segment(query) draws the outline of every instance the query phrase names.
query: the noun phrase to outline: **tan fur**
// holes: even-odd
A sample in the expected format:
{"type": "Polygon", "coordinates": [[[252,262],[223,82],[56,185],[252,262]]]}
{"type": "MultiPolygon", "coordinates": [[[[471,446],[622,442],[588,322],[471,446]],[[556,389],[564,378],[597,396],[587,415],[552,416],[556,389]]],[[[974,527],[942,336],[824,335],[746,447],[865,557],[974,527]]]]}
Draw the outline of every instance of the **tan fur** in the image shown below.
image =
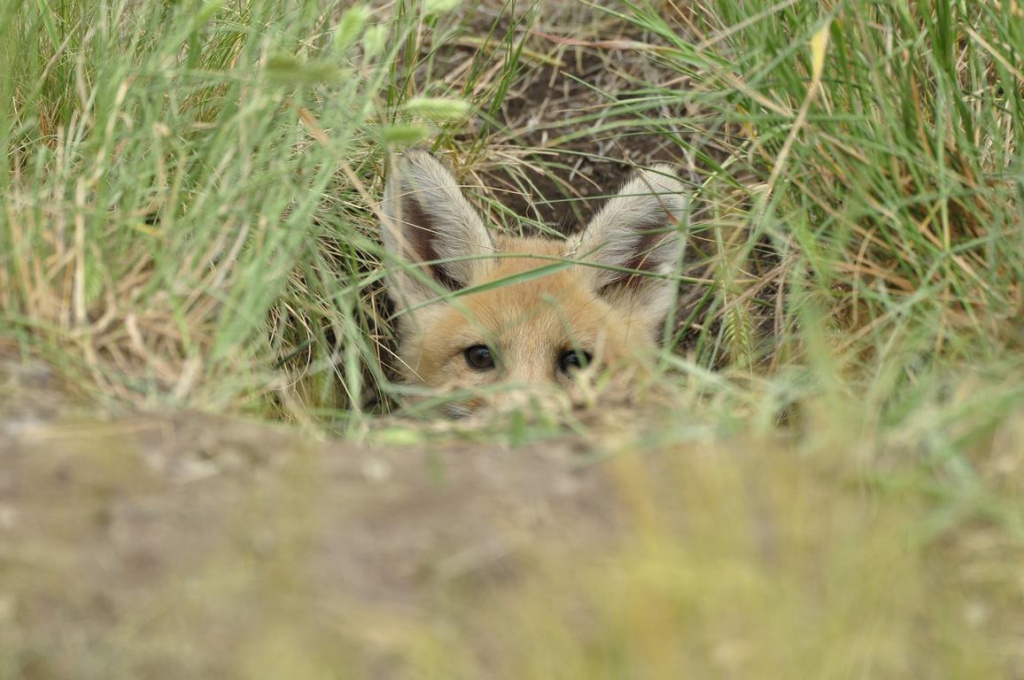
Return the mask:
{"type": "MultiPolygon", "coordinates": [[[[408,154],[396,168],[385,195],[385,246],[401,259],[422,262],[461,257],[474,259],[409,268],[397,262],[389,266],[389,289],[398,306],[401,365],[406,382],[434,388],[471,389],[506,383],[542,391],[546,388],[572,389],[576,375],[559,369],[558,356],[568,350],[582,350],[594,356],[594,369],[619,369],[631,360],[652,355],[657,345],[657,334],[671,297],[671,279],[643,277],[626,281],[611,266],[661,273],[672,267],[678,255],[679,239],[675,224],[684,205],[681,183],[664,168],[633,178],[580,235],[565,241],[492,236],[459,192],[451,174],[428,154],[408,154]],[[434,281],[442,281],[460,291],[521,275],[568,260],[581,261],[544,275],[479,291],[453,295],[434,281]],[[465,350],[475,345],[487,345],[497,357],[497,367],[483,372],[468,365],[465,350]],[[636,232],[633,222],[648,225],[662,224],[664,233],[636,232]],[[650,253],[637,253],[640,241],[650,247],[650,253]]],[[[465,415],[485,404],[501,406],[523,394],[506,390],[470,396],[447,407],[451,415],[465,415]]]]}

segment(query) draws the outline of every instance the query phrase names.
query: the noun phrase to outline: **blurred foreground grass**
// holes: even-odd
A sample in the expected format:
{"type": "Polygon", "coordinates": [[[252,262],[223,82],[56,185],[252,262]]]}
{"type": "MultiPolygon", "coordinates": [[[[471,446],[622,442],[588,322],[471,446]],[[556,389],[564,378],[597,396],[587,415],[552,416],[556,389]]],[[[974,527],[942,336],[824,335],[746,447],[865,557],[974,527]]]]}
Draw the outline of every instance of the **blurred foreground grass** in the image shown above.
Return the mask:
{"type": "MultiPolygon", "coordinates": [[[[1015,385],[986,384],[1014,404],[1001,418],[977,411],[968,390],[944,403],[932,402],[929,426],[951,443],[957,432],[973,431],[971,446],[944,448],[910,427],[873,429],[857,423],[856,408],[809,413],[810,437],[727,432],[711,420],[670,428],[663,413],[644,435],[621,425],[595,425],[583,449],[578,437],[561,436],[529,445],[473,444],[448,434],[406,438],[405,446],[303,440],[289,432],[198,414],[96,423],[73,420],[25,429],[0,446],[4,469],[0,479],[0,678],[127,678],[138,677],[609,678],[748,677],[1015,678],[1024,666],[1022,648],[1020,484],[1024,453],[1019,441],[1021,397],[1015,385]]],[[[400,438],[386,429],[371,436],[375,442],[400,438]]]]}

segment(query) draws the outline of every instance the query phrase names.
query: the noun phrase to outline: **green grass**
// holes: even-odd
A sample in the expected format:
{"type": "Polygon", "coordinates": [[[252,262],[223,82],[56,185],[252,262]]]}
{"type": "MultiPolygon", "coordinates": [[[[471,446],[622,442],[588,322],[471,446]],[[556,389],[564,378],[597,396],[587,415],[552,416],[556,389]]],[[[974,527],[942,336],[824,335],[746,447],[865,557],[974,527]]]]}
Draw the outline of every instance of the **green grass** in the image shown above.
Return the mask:
{"type": "MultiPolygon", "coordinates": [[[[445,155],[491,222],[509,231],[553,231],[552,214],[580,222],[626,164],[670,159],[695,181],[681,298],[651,390],[657,403],[687,415],[686,426],[657,419],[627,436],[630,446],[685,462],[687,452],[704,447],[720,455],[780,436],[786,473],[842,500],[834,515],[844,546],[865,544],[865,555],[820,556],[831,539],[824,524],[785,535],[780,550],[797,555],[774,591],[770,568],[752,567],[737,598],[750,621],[732,620],[698,588],[721,569],[752,562],[745,534],[694,562],[677,592],[663,570],[689,556],[665,526],[651,544],[614,553],[608,570],[589,564],[576,584],[555,566],[518,603],[498,602],[522,665],[500,666],[495,677],[558,677],[539,650],[555,639],[573,670],[560,677],[704,677],[719,667],[689,661],[722,657],[725,666],[769,653],[763,677],[867,674],[890,677],[1013,677],[1022,662],[1005,641],[1020,632],[1024,604],[1010,574],[1021,565],[1024,512],[1019,502],[1022,447],[1014,424],[1024,407],[1021,279],[1024,272],[1024,173],[1019,146],[1024,127],[1024,17],[1016,3],[720,0],[691,3],[618,2],[607,6],[552,0],[537,5],[398,1],[364,6],[336,0],[6,0],[0,8],[0,196],[0,355],[47,362],[65,389],[106,411],[194,409],[292,422],[333,435],[359,436],[402,405],[404,390],[392,382],[394,341],[385,294],[375,206],[389,154],[419,143],[445,155]],[[800,648],[803,575],[820,565],[841,591],[845,577],[873,604],[898,590],[889,622],[863,616],[856,601],[811,599],[834,624],[800,648]],[[583,649],[569,632],[584,588],[613,593],[592,623],[596,649],[583,649]],[[861,652],[841,645],[866,619],[878,624],[879,666],[858,666],[861,652]],[[958,599],[999,603],[982,625],[967,625],[958,599]],[[709,620],[749,645],[718,649],[699,624],[709,620]],[[689,631],[693,655],[681,661],[659,633],[689,631]],[[632,589],[665,605],[648,620],[628,600],[632,589]],[[843,569],[883,573],[896,562],[885,592],[843,569]],[[922,617],[942,629],[923,643],[911,628],[922,617]],[[927,661],[911,657],[931,643],[949,653],[927,661]],[[973,540],[1003,545],[994,557],[973,540]],[[893,553],[910,540],[908,564],[893,553]],[[570,74],[551,87],[553,66],[570,74]],[[893,527],[864,519],[877,510],[893,527]]],[[[748,488],[714,466],[697,472],[720,486],[701,537],[740,512],[730,504],[748,488]]],[[[468,439],[535,442],[550,435],[549,425],[512,420],[491,433],[461,432],[468,439]]],[[[622,454],[583,419],[568,428],[602,456],[622,454]]],[[[765,472],[778,499],[787,496],[786,476],[765,472]]],[[[687,502],[666,512],[699,513],[704,506],[687,502]]],[[[432,639],[416,653],[442,655],[432,639]]]]}
{"type": "Polygon", "coordinates": [[[340,18],[304,3],[182,3],[178,4],[25,3],[9,8],[3,31],[4,52],[14,74],[5,80],[3,137],[12,153],[3,178],[10,195],[0,248],[4,252],[3,319],[6,333],[22,346],[56,361],[78,387],[126,403],[160,405],[193,403],[212,408],[245,408],[267,413],[273,402],[288,401],[291,367],[300,366],[312,373],[313,403],[327,403],[336,383],[347,387],[340,407],[363,402],[363,372],[381,382],[376,346],[371,340],[366,291],[376,279],[372,222],[364,196],[338,169],[370,182],[382,159],[381,139],[421,137],[430,127],[401,109],[400,57],[417,58],[418,12],[390,19],[357,9],[340,18]]]}

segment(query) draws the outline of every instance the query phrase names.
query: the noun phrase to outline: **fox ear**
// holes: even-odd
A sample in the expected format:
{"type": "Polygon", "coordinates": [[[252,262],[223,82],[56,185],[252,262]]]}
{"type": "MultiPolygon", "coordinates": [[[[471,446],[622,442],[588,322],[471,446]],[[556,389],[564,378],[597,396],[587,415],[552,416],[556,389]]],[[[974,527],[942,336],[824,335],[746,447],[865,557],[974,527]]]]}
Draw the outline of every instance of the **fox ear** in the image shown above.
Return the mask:
{"type": "Polygon", "coordinates": [[[632,313],[642,315],[652,326],[664,319],[671,301],[674,281],[657,275],[669,274],[680,255],[682,243],[677,225],[688,204],[685,186],[671,166],[661,165],[636,174],[625,183],[617,195],[607,202],[579,237],[572,250],[578,259],[598,266],[591,267],[594,288],[614,306],[627,306],[632,313]]]}
{"type": "Polygon", "coordinates": [[[451,172],[431,155],[420,150],[406,153],[393,164],[385,189],[382,204],[382,234],[385,250],[398,261],[389,267],[389,293],[401,309],[427,302],[436,298],[438,289],[458,290],[471,284],[483,264],[482,260],[438,261],[458,258],[490,255],[495,252],[495,247],[480,217],[464,196],[451,172]],[[410,271],[409,262],[420,266],[410,271]]]}

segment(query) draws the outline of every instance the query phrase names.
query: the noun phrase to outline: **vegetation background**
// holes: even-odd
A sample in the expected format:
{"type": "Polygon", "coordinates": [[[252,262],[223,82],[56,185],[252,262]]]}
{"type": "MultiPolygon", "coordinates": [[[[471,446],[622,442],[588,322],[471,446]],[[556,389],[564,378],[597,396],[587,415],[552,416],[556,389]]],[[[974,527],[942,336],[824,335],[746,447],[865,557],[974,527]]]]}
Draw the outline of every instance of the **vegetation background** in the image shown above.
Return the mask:
{"type": "Polygon", "coordinates": [[[677,678],[682,677],[1024,677],[1024,368],[1022,167],[1024,10],[1009,0],[972,2],[692,0],[636,2],[399,0],[362,4],[338,0],[6,0],[0,7],[0,197],[0,678],[257,677],[677,678]],[[632,166],[674,162],[694,186],[678,305],[643,405],[598,407],[558,419],[518,416],[482,424],[410,420],[392,373],[393,338],[382,288],[376,207],[389,154],[418,143],[443,155],[497,229],[558,235],[579,227],[632,166]]]}

